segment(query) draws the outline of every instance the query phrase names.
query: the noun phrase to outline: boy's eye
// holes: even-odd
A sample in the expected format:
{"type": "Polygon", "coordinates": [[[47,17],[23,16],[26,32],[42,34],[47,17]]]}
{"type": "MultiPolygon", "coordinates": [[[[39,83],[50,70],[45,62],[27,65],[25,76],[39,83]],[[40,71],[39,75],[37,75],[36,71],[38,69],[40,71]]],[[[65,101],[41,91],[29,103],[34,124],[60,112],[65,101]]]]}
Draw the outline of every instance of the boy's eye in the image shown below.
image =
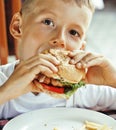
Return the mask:
{"type": "Polygon", "coordinates": [[[80,37],[80,34],[75,30],[70,30],[70,34],[76,36],[76,37],[80,37]]]}
{"type": "Polygon", "coordinates": [[[47,25],[54,26],[54,22],[53,21],[49,19],[46,19],[42,22],[47,25]]]}

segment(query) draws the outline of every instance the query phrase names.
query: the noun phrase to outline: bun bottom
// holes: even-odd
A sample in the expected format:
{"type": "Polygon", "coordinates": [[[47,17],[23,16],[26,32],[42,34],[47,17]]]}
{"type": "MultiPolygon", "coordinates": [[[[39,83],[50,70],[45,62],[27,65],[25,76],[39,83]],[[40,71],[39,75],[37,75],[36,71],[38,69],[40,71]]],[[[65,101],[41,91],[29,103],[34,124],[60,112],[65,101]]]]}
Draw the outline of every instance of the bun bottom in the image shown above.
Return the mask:
{"type": "Polygon", "coordinates": [[[61,94],[54,92],[48,90],[43,88],[43,86],[39,83],[37,83],[39,82],[35,80],[34,82],[39,89],[43,92],[55,98],[61,98],[68,99],[69,97],[65,94],[61,94]]]}

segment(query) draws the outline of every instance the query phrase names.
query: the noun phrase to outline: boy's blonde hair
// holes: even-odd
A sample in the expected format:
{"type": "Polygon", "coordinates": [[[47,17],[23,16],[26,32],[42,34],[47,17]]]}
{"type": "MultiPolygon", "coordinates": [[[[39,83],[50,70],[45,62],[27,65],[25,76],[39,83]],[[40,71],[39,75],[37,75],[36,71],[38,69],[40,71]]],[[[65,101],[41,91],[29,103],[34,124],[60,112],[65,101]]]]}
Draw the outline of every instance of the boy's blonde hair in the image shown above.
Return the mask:
{"type": "MultiPolygon", "coordinates": [[[[95,8],[94,8],[94,4],[93,4],[92,0],[61,0],[68,3],[68,2],[73,2],[73,1],[76,2],[76,4],[80,7],[85,6],[88,7],[93,13],[95,8]]],[[[30,8],[31,8],[31,6],[33,6],[33,4],[31,4],[38,0],[24,0],[23,4],[22,4],[22,8],[21,11],[19,12],[24,13],[24,12],[30,12],[30,8]]],[[[38,1],[39,1],[39,0],[38,1]]]]}

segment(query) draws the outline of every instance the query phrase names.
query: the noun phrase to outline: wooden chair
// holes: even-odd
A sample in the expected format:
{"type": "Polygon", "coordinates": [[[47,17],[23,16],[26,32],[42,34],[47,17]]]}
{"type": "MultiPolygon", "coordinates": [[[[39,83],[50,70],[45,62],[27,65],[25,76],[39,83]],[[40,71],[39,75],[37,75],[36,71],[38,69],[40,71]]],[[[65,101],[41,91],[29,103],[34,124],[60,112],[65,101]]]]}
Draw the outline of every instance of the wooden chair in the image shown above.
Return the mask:
{"type": "Polygon", "coordinates": [[[0,64],[6,64],[7,63],[8,53],[7,39],[6,30],[6,22],[5,13],[5,9],[4,0],[0,0],[0,18],[1,16],[0,24],[1,28],[0,26],[0,64]]]}
{"type": "MultiPolygon", "coordinates": [[[[7,19],[5,15],[6,15],[5,10],[5,2],[4,0],[0,0],[0,65],[8,63],[8,58],[9,54],[8,49],[8,41],[7,30],[8,28],[6,26],[6,21],[7,19]]],[[[21,2],[22,4],[21,0],[8,0],[8,3],[9,1],[11,5],[11,9],[12,11],[10,12],[12,16],[15,12],[16,12],[20,10],[21,6],[21,2]]],[[[14,40],[14,45],[16,49],[16,45],[14,40]]]]}
{"type": "Polygon", "coordinates": [[[13,14],[19,11],[21,7],[22,1],[20,0],[11,0],[12,10],[12,14],[13,14]]]}

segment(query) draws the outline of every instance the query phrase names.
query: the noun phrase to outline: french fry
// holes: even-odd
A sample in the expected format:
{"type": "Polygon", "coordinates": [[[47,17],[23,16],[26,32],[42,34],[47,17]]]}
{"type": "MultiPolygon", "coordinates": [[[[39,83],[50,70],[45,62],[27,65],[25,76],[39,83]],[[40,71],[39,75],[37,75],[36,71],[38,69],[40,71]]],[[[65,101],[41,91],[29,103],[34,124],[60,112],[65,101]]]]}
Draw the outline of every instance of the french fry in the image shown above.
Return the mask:
{"type": "Polygon", "coordinates": [[[102,125],[97,123],[86,121],[85,120],[85,125],[84,125],[85,127],[86,128],[82,130],[113,130],[110,128],[106,125],[102,125]]]}

